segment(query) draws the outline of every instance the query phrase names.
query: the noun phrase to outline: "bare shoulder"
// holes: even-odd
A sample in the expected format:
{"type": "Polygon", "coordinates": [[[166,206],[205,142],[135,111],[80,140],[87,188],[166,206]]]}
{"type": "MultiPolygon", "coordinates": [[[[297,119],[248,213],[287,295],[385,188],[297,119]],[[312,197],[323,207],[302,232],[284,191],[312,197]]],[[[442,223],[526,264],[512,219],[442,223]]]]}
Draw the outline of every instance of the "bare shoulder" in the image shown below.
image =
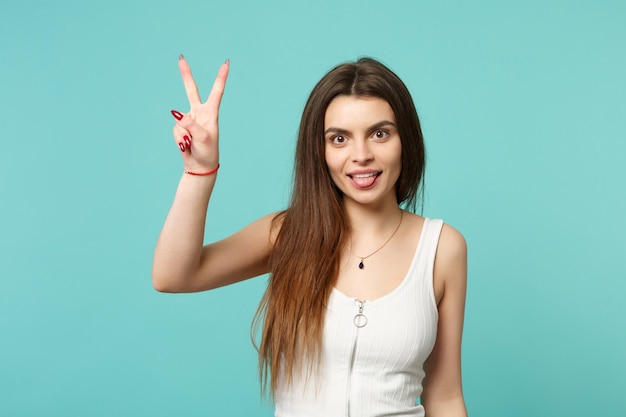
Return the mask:
{"type": "Polygon", "coordinates": [[[441,233],[435,258],[434,273],[434,280],[436,296],[438,303],[443,297],[445,292],[453,288],[457,288],[461,290],[466,287],[467,273],[467,245],[465,239],[461,233],[453,227],[444,223],[441,233]]]}
{"type": "Polygon", "coordinates": [[[462,234],[456,229],[448,224],[444,224],[441,233],[437,252],[437,256],[447,257],[447,259],[454,258],[461,256],[465,257],[467,252],[467,246],[466,241],[462,234]]]}
{"type": "Polygon", "coordinates": [[[286,211],[281,211],[277,212],[273,212],[258,220],[264,223],[265,221],[269,228],[269,236],[270,242],[273,246],[282,227],[285,217],[286,211]]]}

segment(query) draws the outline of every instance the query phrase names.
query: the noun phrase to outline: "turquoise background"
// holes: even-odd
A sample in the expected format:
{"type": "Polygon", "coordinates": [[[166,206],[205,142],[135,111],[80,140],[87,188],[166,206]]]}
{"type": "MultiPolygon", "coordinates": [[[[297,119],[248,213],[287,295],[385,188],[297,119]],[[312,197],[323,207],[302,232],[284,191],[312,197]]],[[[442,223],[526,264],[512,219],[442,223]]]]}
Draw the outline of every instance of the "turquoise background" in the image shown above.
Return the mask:
{"type": "Polygon", "coordinates": [[[443,218],[465,234],[470,250],[469,288],[463,351],[464,388],[469,411],[472,416],[614,416],[626,414],[625,237],[626,3],[619,1],[314,1],[109,1],[3,2],[0,8],[0,333],[0,416],[271,416],[273,407],[260,399],[255,353],[249,339],[249,325],[267,279],[261,278],[211,292],[187,295],[160,294],[152,289],[150,273],[153,248],[183,168],[172,135],[171,109],[188,110],[177,67],[178,53],[187,55],[205,97],[220,63],[230,57],[232,69],[221,112],[222,166],[207,222],[211,240],[223,237],[266,213],[283,208],[289,196],[295,135],[304,102],[315,82],[336,63],[366,55],[379,58],[399,74],[414,95],[427,140],[428,164],[425,216],[443,218]]]}

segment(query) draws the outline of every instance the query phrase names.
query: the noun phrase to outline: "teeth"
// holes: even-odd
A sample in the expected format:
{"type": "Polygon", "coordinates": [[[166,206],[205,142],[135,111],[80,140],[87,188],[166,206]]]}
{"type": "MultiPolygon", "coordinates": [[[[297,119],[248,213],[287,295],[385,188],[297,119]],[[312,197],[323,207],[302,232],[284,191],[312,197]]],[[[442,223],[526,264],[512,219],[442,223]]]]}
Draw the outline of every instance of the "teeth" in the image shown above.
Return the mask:
{"type": "Polygon", "coordinates": [[[373,172],[371,173],[359,174],[355,174],[351,176],[354,178],[365,178],[369,177],[374,176],[377,174],[373,172]]]}

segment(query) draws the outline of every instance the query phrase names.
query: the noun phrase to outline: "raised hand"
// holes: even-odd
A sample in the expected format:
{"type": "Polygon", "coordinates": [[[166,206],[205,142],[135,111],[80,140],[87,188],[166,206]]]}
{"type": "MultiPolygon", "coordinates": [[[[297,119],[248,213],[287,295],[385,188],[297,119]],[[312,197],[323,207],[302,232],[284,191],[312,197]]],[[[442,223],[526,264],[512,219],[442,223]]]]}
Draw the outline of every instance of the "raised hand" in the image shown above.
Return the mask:
{"type": "Polygon", "coordinates": [[[219,164],[219,149],[218,145],[219,133],[218,120],[219,108],[225,87],[229,69],[229,59],[220,68],[208,98],[203,104],[198,89],[186,59],[181,55],[179,61],[179,67],[191,110],[185,114],[172,109],[172,114],[176,120],[176,124],[173,130],[174,138],[181,151],[185,169],[189,172],[202,173],[215,171],[219,164]]]}

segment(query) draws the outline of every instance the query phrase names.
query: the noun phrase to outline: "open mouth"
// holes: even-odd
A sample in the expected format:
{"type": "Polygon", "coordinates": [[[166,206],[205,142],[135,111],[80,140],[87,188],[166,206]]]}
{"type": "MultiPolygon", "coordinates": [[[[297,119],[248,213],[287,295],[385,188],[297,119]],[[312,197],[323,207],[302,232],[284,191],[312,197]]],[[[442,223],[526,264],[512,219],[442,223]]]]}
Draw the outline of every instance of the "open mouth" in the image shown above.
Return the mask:
{"type": "Polygon", "coordinates": [[[362,173],[348,174],[352,181],[355,186],[360,189],[366,189],[372,187],[375,183],[377,178],[380,176],[381,172],[375,171],[371,171],[373,172],[362,173]]]}

